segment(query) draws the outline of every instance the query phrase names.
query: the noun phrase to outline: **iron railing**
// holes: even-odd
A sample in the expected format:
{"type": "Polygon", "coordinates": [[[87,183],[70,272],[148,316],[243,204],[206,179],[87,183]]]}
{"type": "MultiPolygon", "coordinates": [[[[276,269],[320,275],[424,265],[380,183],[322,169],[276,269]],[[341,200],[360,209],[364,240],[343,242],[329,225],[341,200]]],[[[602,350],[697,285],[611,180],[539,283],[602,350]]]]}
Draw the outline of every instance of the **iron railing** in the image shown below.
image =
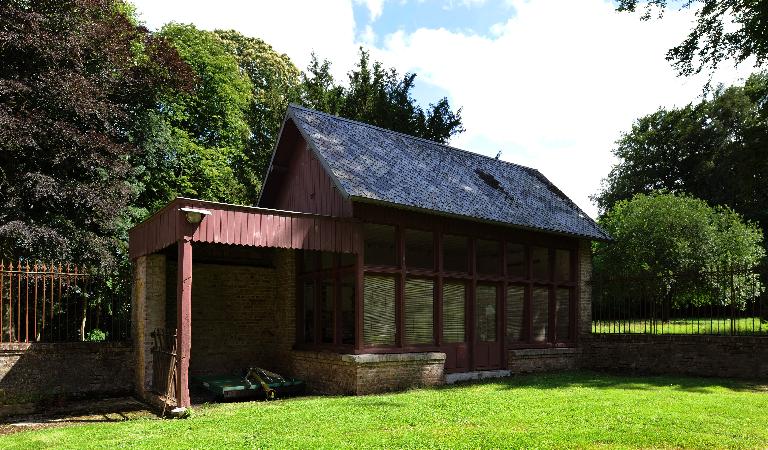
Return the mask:
{"type": "Polygon", "coordinates": [[[768,298],[765,287],[765,275],[752,270],[732,270],[636,277],[595,277],[591,283],[592,291],[592,332],[600,334],[609,333],[739,335],[768,335],[768,298]]]}
{"type": "Polygon", "coordinates": [[[104,295],[109,278],[105,273],[71,264],[16,262],[0,261],[0,343],[31,342],[102,341],[117,341],[129,339],[130,330],[130,299],[104,295]]]}

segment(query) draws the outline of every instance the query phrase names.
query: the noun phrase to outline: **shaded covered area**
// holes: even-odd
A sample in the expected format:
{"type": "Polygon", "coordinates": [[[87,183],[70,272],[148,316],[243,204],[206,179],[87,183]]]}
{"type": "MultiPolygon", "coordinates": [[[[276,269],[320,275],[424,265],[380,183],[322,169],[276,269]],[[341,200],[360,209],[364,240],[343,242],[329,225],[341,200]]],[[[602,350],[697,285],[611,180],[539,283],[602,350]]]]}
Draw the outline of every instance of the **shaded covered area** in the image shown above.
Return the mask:
{"type": "Polygon", "coordinates": [[[188,407],[190,378],[201,375],[234,374],[254,365],[289,374],[294,372],[291,354],[296,334],[296,253],[303,248],[337,262],[342,254],[354,261],[356,228],[352,220],[183,199],[178,199],[131,231],[131,256],[134,263],[133,311],[137,369],[136,387],[142,397],[171,392],[176,405],[188,407]],[[161,344],[172,362],[170,367],[159,364],[154,353],[161,344]],[[173,380],[171,390],[162,385],[164,378],[173,380]],[[156,330],[172,330],[160,339],[156,330]],[[176,372],[164,375],[172,366],[176,372]]]}

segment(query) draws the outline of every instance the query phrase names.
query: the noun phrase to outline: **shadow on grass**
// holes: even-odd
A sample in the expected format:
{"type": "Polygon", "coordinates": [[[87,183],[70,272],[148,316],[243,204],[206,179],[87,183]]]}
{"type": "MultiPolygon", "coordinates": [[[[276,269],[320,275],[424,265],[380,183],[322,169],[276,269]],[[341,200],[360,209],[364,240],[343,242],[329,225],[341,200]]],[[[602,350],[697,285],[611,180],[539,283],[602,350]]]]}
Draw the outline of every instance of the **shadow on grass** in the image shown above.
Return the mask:
{"type": "Polygon", "coordinates": [[[709,378],[663,375],[631,375],[581,370],[579,371],[556,372],[537,374],[516,375],[506,378],[464,382],[440,387],[440,389],[450,389],[455,386],[491,385],[497,386],[501,389],[559,389],[577,387],[596,389],[639,390],[656,390],[660,388],[669,388],[680,391],[705,394],[712,393],[717,389],[725,389],[737,392],[755,392],[768,393],[768,383],[764,381],[709,378]]]}

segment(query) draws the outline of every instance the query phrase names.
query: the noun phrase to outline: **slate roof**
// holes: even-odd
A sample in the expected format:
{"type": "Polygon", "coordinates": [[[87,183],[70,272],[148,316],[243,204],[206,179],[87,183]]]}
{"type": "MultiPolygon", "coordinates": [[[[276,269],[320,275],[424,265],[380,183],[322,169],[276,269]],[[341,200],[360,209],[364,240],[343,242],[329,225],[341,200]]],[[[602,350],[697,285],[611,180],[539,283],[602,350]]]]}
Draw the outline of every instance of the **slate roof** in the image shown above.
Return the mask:
{"type": "Polygon", "coordinates": [[[410,208],[423,209],[453,215],[600,240],[611,240],[610,236],[537,170],[458,149],[438,143],[296,106],[290,105],[287,118],[292,120],[335,180],[341,192],[354,200],[363,200],[392,203],[410,208]]]}

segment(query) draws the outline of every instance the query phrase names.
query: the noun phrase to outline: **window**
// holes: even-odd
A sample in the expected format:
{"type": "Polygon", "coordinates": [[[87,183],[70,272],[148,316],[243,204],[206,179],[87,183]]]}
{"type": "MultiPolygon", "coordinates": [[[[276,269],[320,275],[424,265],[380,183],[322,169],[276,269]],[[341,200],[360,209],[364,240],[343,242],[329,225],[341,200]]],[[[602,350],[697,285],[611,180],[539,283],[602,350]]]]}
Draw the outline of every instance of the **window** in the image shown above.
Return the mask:
{"type": "Polygon", "coordinates": [[[477,272],[481,274],[495,275],[499,274],[501,266],[501,257],[500,248],[501,246],[499,242],[479,239],[477,242],[476,253],[477,272]]]}
{"type": "Polygon", "coordinates": [[[443,301],[442,316],[443,328],[442,332],[443,342],[448,343],[456,343],[465,342],[465,303],[466,293],[464,284],[457,282],[445,282],[443,285],[443,301]]]}
{"type": "Polygon", "coordinates": [[[528,267],[525,249],[525,246],[521,244],[507,244],[507,258],[506,262],[507,268],[507,276],[518,278],[528,278],[527,267],[528,267]]]}
{"type": "Polygon", "coordinates": [[[340,266],[343,260],[340,253],[305,251],[299,256],[301,271],[298,276],[297,284],[300,288],[300,304],[297,313],[297,321],[301,322],[296,338],[298,344],[313,344],[318,346],[341,345],[350,345],[355,343],[355,307],[356,287],[353,266],[345,268],[340,266]],[[314,270],[306,271],[308,267],[314,267],[314,270]]]}
{"type": "Polygon", "coordinates": [[[397,266],[397,251],[395,233],[395,227],[386,225],[365,224],[363,227],[364,239],[364,261],[366,265],[397,266]]]}
{"type": "Polygon", "coordinates": [[[462,236],[448,235],[443,235],[443,270],[455,272],[468,272],[468,262],[469,258],[468,247],[468,239],[462,236]]]}
{"type": "Polygon", "coordinates": [[[355,336],[355,279],[353,275],[348,275],[341,279],[341,288],[340,292],[341,296],[341,340],[342,344],[354,344],[355,336]]]}
{"type": "Polygon", "coordinates": [[[350,253],[341,253],[340,256],[340,267],[351,267],[355,265],[355,261],[356,259],[354,254],[350,253]]]}
{"type": "Polygon", "coordinates": [[[512,342],[523,341],[527,340],[524,334],[525,325],[524,322],[524,312],[525,290],[524,286],[518,286],[512,285],[507,287],[506,304],[506,332],[507,340],[512,342]]]}
{"type": "Polygon", "coordinates": [[[549,289],[547,288],[537,287],[533,289],[531,309],[532,309],[532,337],[534,341],[546,341],[549,321],[549,289]]]}
{"type": "Polygon", "coordinates": [[[496,310],[497,290],[496,286],[490,285],[478,285],[476,289],[476,330],[479,341],[488,342],[496,341],[496,333],[497,321],[496,310]]]}
{"type": "Polygon", "coordinates": [[[363,307],[363,340],[366,345],[394,345],[396,332],[395,313],[395,278],[390,276],[364,275],[363,307]]]}
{"type": "Polygon", "coordinates": [[[532,247],[532,275],[535,280],[550,280],[549,249],[542,247],[532,247]]]}
{"type": "Polygon", "coordinates": [[[429,344],[434,343],[433,298],[434,298],[434,281],[429,279],[408,278],[405,282],[404,309],[405,318],[405,344],[409,345],[418,344],[429,344]]]}
{"type": "Polygon", "coordinates": [[[314,281],[306,281],[303,285],[303,305],[304,309],[303,313],[304,327],[304,342],[309,343],[313,343],[315,338],[315,312],[314,281]]]}
{"type": "Polygon", "coordinates": [[[405,230],[404,236],[405,242],[405,263],[408,268],[434,269],[434,236],[432,232],[415,230],[405,230]]]}
{"type": "Polygon", "coordinates": [[[334,343],[334,303],[334,284],[332,279],[322,280],[320,292],[320,318],[321,340],[322,343],[334,343]]]}
{"type": "Polygon", "coordinates": [[[559,282],[568,281],[572,281],[571,260],[571,251],[559,249],[555,251],[555,280],[559,282]]]}
{"type": "Polygon", "coordinates": [[[557,312],[556,317],[557,325],[556,323],[557,341],[566,341],[570,339],[570,309],[571,289],[565,288],[558,288],[556,291],[556,296],[557,312]]]}

